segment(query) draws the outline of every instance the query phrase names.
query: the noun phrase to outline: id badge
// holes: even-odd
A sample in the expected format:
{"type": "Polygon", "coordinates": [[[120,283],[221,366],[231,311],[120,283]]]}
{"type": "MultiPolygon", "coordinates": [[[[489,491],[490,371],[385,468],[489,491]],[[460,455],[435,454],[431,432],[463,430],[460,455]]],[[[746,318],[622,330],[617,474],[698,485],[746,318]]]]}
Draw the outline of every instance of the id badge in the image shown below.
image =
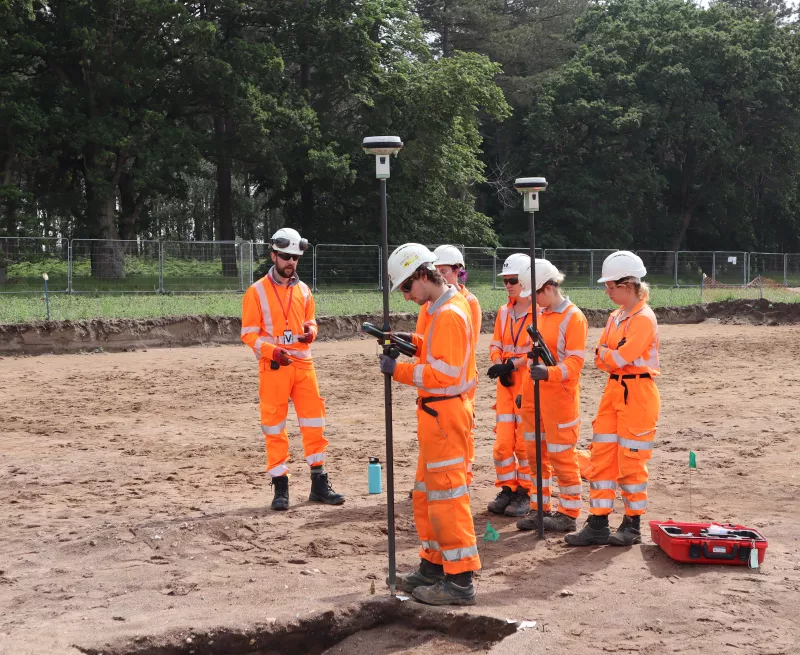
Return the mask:
{"type": "Polygon", "coordinates": [[[284,330],[283,335],[284,340],[284,344],[290,345],[294,343],[294,335],[292,331],[290,330],[284,330]]]}

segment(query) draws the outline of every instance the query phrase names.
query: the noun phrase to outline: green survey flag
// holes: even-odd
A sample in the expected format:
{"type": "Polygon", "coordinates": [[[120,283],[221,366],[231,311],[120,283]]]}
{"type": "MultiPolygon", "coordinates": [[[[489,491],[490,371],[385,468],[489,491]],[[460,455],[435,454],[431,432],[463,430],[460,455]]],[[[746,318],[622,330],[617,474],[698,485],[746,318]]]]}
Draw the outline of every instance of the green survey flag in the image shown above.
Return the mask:
{"type": "Polygon", "coordinates": [[[696,455],[694,451],[690,451],[689,456],[689,468],[693,468],[695,469],[697,468],[696,455]]]}
{"type": "Polygon", "coordinates": [[[498,541],[500,536],[498,532],[493,528],[489,522],[487,522],[486,530],[483,536],[484,541],[498,541]]]}

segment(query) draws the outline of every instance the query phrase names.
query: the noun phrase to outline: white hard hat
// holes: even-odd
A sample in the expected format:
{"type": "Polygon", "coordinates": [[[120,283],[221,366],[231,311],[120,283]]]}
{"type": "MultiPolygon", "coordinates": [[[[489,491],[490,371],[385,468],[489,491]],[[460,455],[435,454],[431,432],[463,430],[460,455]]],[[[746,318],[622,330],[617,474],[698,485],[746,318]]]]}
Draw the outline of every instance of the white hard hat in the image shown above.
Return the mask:
{"type": "Polygon", "coordinates": [[[436,260],[436,256],[426,246],[416,243],[408,243],[399,247],[392,252],[388,259],[388,278],[390,285],[390,290],[395,291],[405,281],[422,265],[428,264],[431,265],[436,260]]]}
{"type": "Polygon", "coordinates": [[[627,277],[643,278],[647,272],[642,260],[639,256],[629,251],[618,251],[608,256],[603,262],[602,271],[602,277],[598,280],[598,284],[610,281],[615,281],[627,277]]]}
{"type": "Polygon", "coordinates": [[[530,265],[530,259],[529,255],[522,253],[513,253],[505,261],[501,272],[497,276],[518,275],[524,270],[524,268],[530,265]]]}
{"type": "Polygon", "coordinates": [[[295,230],[291,228],[281,228],[273,234],[270,242],[274,251],[295,255],[302,255],[309,247],[308,241],[300,237],[300,234],[295,230]]]}
{"type": "Polygon", "coordinates": [[[463,256],[460,249],[451,245],[440,245],[432,252],[436,257],[435,265],[459,265],[463,267],[465,265],[463,256]]]}
{"type": "MultiPolygon", "coordinates": [[[[560,272],[549,260],[536,258],[535,262],[536,290],[537,292],[549,281],[559,278],[560,272]]],[[[529,297],[532,293],[531,267],[530,263],[519,276],[521,286],[523,290],[520,294],[521,297],[529,297]]]]}

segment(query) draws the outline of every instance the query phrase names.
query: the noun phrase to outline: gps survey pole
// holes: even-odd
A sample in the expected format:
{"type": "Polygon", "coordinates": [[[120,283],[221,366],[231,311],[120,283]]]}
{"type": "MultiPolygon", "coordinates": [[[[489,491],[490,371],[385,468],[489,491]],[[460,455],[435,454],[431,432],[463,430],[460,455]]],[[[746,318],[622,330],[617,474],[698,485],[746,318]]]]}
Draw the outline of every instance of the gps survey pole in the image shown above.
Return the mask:
{"type": "MultiPolygon", "coordinates": [[[[376,166],[376,178],[380,180],[382,249],[381,282],[383,297],[383,322],[382,331],[388,334],[391,330],[389,320],[389,302],[390,284],[388,278],[388,227],[386,181],[390,176],[390,156],[398,153],[404,144],[398,136],[376,136],[363,138],[362,147],[364,151],[375,156],[376,166]]],[[[396,570],[396,561],[394,499],[393,448],[391,377],[387,373],[384,386],[385,407],[387,497],[389,580],[390,595],[395,596],[396,570]]],[[[383,341],[384,354],[388,354],[392,346],[388,338],[383,341]]]]}
{"type": "MultiPolygon", "coordinates": [[[[532,325],[534,335],[538,333],[536,295],[537,288],[535,258],[535,213],[539,208],[539,192],[545,190],[548,182],[542,177],[531,177],[515,179],[515,188],[524,197],[524,211],[530,213],[530,249],[531,271],[532,315],[532,325]]],[[[542,464],[541,414],[539,380],[534,380],[534,409],[535,431],[536,465],[537,522],[539,538],[544,538],[544,526],[542,464]]],[[[539,361],[538,349],[533,348],[533,364],[537,365],[539,361]]]]}

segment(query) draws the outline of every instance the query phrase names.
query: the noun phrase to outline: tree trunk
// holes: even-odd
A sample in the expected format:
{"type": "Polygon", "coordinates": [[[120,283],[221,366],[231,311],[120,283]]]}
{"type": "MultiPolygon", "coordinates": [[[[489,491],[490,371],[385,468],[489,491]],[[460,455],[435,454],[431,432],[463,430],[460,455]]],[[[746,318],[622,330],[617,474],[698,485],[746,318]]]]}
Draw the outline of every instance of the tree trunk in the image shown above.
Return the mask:
{"type": "MultiPolygon", "coordinates": [[[[232,118],[215,115],[214,120],[218,148],[217,171],[217,189],[219,225],[219,235],[221,241],[235,241],[235,234],[233,222],[232,166],[229,151],[229,140],[233,138],[234,126],[232,118]]],[[[223,277],[238,277],[238,273],[235,244],[221,244],[221,258],[223,277]]]]}
{"type": "Polygon", "coordinates": [[[137,236],[136,226],[140,215],[145,203],[145,194],[141,193],[137,196],[134,189],[132,176],[128,174],[123,174],[120,178],[119,188],[121,212],[119,230],[121,239],[126,240],[135,240],[137,236]]]}

